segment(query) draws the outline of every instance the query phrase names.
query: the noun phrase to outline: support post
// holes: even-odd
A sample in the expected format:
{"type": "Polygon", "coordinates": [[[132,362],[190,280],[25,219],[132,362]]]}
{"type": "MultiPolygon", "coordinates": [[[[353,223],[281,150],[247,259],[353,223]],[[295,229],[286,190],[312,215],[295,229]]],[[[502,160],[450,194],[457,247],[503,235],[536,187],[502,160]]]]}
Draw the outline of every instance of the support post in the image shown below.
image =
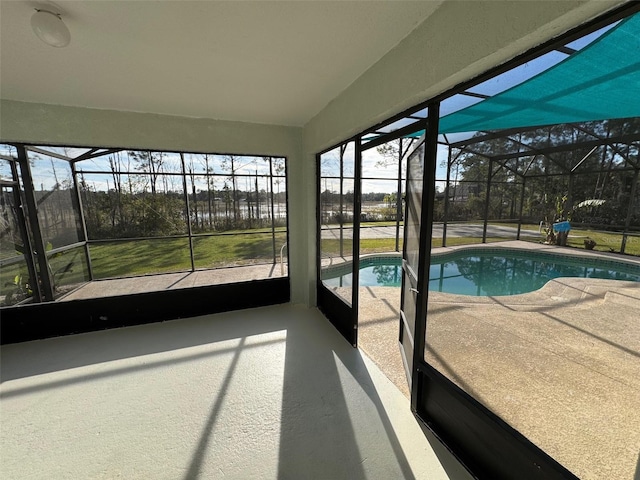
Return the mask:
{"type": "Polygon", "coordinates": [[[184,154],[180,153],[181,164],[182,170],[183,190],[185,202],[187,217],[187,225],[188,233],[191,269],[192,272],[195,271],[195,264],[193,248],[193,240],[191,222],[189,197],[187,188],[186,177],[186,170],[185,165],[184,154]]]}
{"type": "Polygon", "coordinates": [[[70,164],[75,193],[75,199],[77,203],[79,217],[80,215],[82,233],[83,237],[85,254],[89,276],[89,280],[94,280],[92,265],[88,240],[88,234],[82,201],[80,193],[79,184],[77,180],[77,172],[75,166],[75,162],[71,162],[70,164]]]}
{"type": "Polygon", "coordinates": [[[358,137],[355,141],[354,157],[354,192],[353,215],[352,246],[352,316],[354,330],[352,347],[357,347],[358,329],[359,297],[359,268],[360,246],[360,232],[361,198],[362,156],[362,138],[358,137]]]}
{"type": "MultiPolygon", "coordinates": [[[[449,190],[451,175],[451,169],[453,161],[451,152],[451,148],[452,147],[448,146],[448,152],[447,167],[446,176],[445,193],[443,215],[443,224],[442,228],[443,232],[442,241],[442,247],[446,247],[447,229],[448,218],[449,208],[449,190]]],[[[454,189],[454,201],[455,199],[455,187],[454,189]]]]}
{"type": "Polygon", "coordinates": [[[486,198],[484,216],[483,232],[482,243],[486,243],[487,233],[488,220],[490,200],[491,182],[493,174],[493,159],[490,159],[489,163],[489,167],[487,180],[486,191],[486,198]]]}
{"type": "Polygon", "coordinates": [[[640,169],[636,169],[634,174],[629,200],[627,203],[627,214],[625,222],[625,227],[623,233],[621,245],[620,253],[625,253],[626,244],[627,238],[627,233],[629,229],[633,212],[634,201],[636,196],[639,178],[640,169]]]}
{"type": "Polygon", "coordinates": [[[525,194],[526,184],[526,177],[523,176],[521,193],[520,200],[519,215],[519,219],[516,239],[520,241],[521,232],[521,228],[523,217],[523,207],[525,194]]]}
{"type": "Polygon", "coordinates": [[[343,247],[344,239],[344,154],[346,147],[342,146],[340,148],[340,192],[339,197],[340,201],[339,212],[340,238],[339,242],[340,252],[340,258],[344,258],[344,245],[343,247]]]}
{"type": "Polygon", "coordinates": [[[399,246],[400,226],[400,219],[402,215],[402,161],[404,156],[403,147],[403,138],[399,138],[398,165],[397,189],[396,206],[396,224],[395,247],[395,252],[400,252],[399,246]]]}
{"type": "MultiPolygon", "coordinates": [[[[270,178],[269,176],[270,186],[270,195],[271,225],[272,239],[273,261],[274,265],[277,261],[277,255],[275,235],[275,213],[274,204],[273,181],[273,157],[269,157],[270,178]]],[[[282,254],[281,257],[282,260],[282,254]]]]}

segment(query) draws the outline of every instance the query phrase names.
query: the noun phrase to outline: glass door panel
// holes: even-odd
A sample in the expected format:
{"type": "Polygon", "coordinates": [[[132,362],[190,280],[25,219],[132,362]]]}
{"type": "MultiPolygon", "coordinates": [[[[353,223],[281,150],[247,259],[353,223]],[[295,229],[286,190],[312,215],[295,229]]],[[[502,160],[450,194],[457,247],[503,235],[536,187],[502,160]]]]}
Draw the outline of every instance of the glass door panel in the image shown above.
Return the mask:
{"type": "Polygon", "coordinates": [[[55,249],[80,242],[82,239],[81,221],[76,201],[71,168],[69,162],[39,153],[28,152],[28,157],[31,164],[31,170],[38,209],[38,218],[47,250],[55,249]]]}
{"type": "Polygon", "coordinates": [[[48,156],[43,149],[36,152],[27,150],[34,190],[34,197],[37,207],[37,219],[44,244],[49,278],[53,291],[53,297],[57,298],[83,283],[89,280],[89,276],[86,253],[84,243],[85,241],[75,185],[73,179],[73,173],[70,162],[56,157],[54,152],[48,156]]]}

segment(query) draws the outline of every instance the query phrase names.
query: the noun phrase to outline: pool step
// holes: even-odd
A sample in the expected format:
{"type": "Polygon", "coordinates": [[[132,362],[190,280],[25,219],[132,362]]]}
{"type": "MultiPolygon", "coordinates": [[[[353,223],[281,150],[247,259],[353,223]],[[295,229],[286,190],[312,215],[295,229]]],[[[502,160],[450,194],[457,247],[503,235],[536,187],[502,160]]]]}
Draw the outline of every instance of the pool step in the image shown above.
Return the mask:
{"type": "Polygon", "coordinates": [[[605,301],[611,303],[633,307],[638,307],[640,304],[640,287],[632,287],[628,288],[615,289],[617,291],[610,291],[605,294],[605,301]]]}

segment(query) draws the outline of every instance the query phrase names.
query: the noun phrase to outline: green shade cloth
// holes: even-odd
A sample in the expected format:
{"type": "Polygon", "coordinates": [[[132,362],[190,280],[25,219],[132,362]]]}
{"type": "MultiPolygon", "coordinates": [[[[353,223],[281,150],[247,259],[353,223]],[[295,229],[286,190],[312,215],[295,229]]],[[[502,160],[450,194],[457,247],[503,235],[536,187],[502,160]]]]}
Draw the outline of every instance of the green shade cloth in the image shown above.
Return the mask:
{"type": "Polygon", "coordinates": [[[640,12],[626,19],[588,46],[547,70],[518,85],[469,107],[440,118],[439,133],[482,131],[529,127],[640,116],[640,12]]]}

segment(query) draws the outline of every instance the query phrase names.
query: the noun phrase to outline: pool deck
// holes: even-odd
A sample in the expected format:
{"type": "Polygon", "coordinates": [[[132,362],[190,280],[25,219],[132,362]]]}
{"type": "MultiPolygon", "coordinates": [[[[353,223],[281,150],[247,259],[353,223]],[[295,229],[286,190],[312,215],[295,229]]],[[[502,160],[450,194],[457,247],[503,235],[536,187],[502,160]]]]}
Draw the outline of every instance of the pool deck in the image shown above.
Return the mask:
{"type": "MultiPolygon", "coordinates": [[[[510,296],[478,297],[429,292],[427,360],[460,387],[474,396],[582,479],[610,478],[636,480],[640,458],[640,283],[580,278],[559,278],[547,283],[542,289],[526,294],[510,296]]],[[[407,396],[408,390],[397,343],[400,295],[398,287],[360,287],[359,345],[407,396]]],[[[640,264],[640,259],[613,254],[522,242],[504,242],[499,244],[487,244],[485,248],[506,247],[550,252],[579,257],[589,256],[640,264]]],[[[433,250],[452,251],[458,247],[433,250]]]]}

